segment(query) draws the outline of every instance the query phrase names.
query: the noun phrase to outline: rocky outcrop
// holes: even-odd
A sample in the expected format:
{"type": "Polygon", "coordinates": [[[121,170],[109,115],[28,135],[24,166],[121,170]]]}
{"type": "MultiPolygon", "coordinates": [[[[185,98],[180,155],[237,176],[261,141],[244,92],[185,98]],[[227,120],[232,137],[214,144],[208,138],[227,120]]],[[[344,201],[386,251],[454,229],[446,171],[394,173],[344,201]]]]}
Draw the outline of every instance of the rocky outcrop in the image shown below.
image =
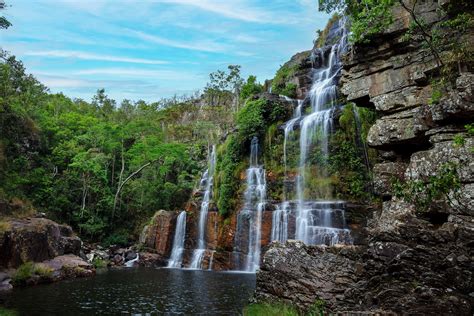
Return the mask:
{"type": "Polygon", "coordinates": [[[171,251],[174,234],[175,225],[176,219],[176,213],[171,211],[160,210],[155,213],[149,224],[145,226],[141,235],[140,242],[142,244],[146,247],[152,250],[159,255],[163,256],[168,257],[171,251]]]}
{"type": "MultiPolygon", "coordinates": [[[[366,313],[429,315],[472,315],[474,304],[473,246],[474,242],[474,196],[473,151],[474,139],[464,126],[474,121],[473,73],[465,66],[453,84],[441,97],[434,98],[436,87],[432,85],[432,79],[436,79],[440,71],[439,65],[421,43],[403,41],[402,37],[410,24],[410,15],[400,7],[394,7],[394,25],[367,45],[354,47],[344,60],[341,90],[348,100],[359,106],[374,108],[379,117],[368,133],[368,145],[380,151],[379,161],[374,168],[374,191],[383,200],[382,207],[367,215],[367,243],[357,247],[308,247],[294,241],[284,245],[272,244],[264,257],[261,269],[257,276],[257,298],[261,300],[283,300],[295,304],[303,310],[307,309],[317,300],[324,300],[327,313],[355,314],[366,313]],[[433,198],[428,206],[422,208],[396,196],[393,183],[416,183],[420,192],[436,185],[441,187],[446,165],[454,166],[459,188],[433,198]]],[[[424,1],[417,4],[415,11],[428,25],[439,19],[439,1],[424,1]]]]}
{"type": "Polygon", "coordinates": [[[0,268],[5,271],[0,273],[0,291],[10,290],[12,285],[19,286],[54,282],[66,279],[91,276],[95,274],[95,270],[92,264],[84,260],[80,255],[84,256],[81,250],[82,243],[69,226],[59,224],[47,218],[10,219],[2,221],[2,230],[0,234],[0,268]]]}
{"type": "Polygon", "coordinates": [[[81,247],[81,240],[73,234],[71,227],[58,224],[48,219],[42,218],[29,218],[25,219],[13,219],[5,222],[6,229],[0,235],[0,266],[6,268],[16,268],[27,261],[39,262],[66,254],[70,254],[79,255],[81,247]]]}

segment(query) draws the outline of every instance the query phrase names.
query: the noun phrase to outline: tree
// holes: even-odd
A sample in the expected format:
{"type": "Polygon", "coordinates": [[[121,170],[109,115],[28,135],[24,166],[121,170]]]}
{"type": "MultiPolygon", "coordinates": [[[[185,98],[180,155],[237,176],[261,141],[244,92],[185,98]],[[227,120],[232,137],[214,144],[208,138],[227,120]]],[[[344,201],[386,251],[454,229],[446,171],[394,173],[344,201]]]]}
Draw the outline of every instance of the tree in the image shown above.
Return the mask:
{"type": "MultiPolygon", "coordinates": [[[[0,16],[0,29],[6,29],[12,25],[4,16],[0,16]]],[[[0,10],[4,10],[6,7],[6,3],[2,0],[0,0],[0,10]]]]}
{"type": "Polygon", "coordinates": [[[263,85],[257,82],[257,80],[256,76],[250,75],[247,80],[245,84],[242,86],[240,94],[240,98],[243,102],[244,101],[251,96],[259,93],[263,92],[263,85]]]}
{"type": "Polygon", "coordinates": [[[238,99],[243,81],[240,75],[240,65],[228,65],[228,73],[224,71],[220,70],[213,72],[209,75],[211,81],[205,86],[204,92],[210,105],[213,106],[231,104],[235,111],[238,107],[238,99]]]}

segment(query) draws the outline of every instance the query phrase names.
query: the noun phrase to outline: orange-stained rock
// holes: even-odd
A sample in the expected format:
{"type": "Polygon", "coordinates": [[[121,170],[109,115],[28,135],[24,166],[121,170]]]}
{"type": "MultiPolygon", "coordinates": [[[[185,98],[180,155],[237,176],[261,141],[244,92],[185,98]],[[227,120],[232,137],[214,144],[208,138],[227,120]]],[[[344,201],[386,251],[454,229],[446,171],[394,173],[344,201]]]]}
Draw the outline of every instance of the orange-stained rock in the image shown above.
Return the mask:
{"type": "Polygon", "coordinates": [[[145,227],[141,238],[141,242],[147,247],[155,250],[157,254],[168,256],[171,250],[174,236],[175,225],[176,219],[176,212],[160,210],[156,212],[152,219],[151,223],[145,227]]]}
{"type": "Polygon", "coordinates": [[[271,211],[265,210],[262,215],[261,234],[261,246],[264,247],[268,245],[271,241],[272,223],[272,218],[273,212],[271,211]]]}

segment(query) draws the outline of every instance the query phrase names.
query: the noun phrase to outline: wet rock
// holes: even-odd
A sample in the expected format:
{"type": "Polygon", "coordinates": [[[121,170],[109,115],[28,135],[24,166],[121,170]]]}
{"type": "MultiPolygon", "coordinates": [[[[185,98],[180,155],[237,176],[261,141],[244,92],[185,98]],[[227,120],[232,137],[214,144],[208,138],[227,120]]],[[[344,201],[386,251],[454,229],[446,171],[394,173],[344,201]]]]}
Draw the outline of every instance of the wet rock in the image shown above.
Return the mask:
{"type": "Polygon", "coordinates": [[[138,263],[140,266],[149,267],[162,267],[167,265],[167,259],[160,255],[155,253],[145,252],[140,252],[139,256],[140,255],[138,263]]]}
{"type": "Polygon", "coordinates": [[[125,260],[127,261],[135,259],[137,257],[137,253],[132,250],[130,250],[125,253],[125,260]]]}

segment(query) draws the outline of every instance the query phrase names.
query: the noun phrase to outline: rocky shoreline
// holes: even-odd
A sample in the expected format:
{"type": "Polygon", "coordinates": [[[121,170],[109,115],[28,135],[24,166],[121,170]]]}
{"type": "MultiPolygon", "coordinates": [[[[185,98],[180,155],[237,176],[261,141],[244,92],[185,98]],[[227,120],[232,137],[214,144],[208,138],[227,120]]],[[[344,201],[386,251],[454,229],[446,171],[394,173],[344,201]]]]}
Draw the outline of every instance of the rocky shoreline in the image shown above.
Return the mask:
{"type": "Polygon", "coordinates": [[[40,217],[27,217],[29,218],[3,220],[0,235],[0,291],[9,291],[14,287],[56,282],[62,280],[94,276],[97,269],[130,266],[156,267],[165,265],[166,261],[158,253],[139,251],[138,247],[134,246],[124,248],[116,246],[103,247],[98,244],[85,244],[74,234],[70,226],[59,224],[51,220],[40,217]]]}

